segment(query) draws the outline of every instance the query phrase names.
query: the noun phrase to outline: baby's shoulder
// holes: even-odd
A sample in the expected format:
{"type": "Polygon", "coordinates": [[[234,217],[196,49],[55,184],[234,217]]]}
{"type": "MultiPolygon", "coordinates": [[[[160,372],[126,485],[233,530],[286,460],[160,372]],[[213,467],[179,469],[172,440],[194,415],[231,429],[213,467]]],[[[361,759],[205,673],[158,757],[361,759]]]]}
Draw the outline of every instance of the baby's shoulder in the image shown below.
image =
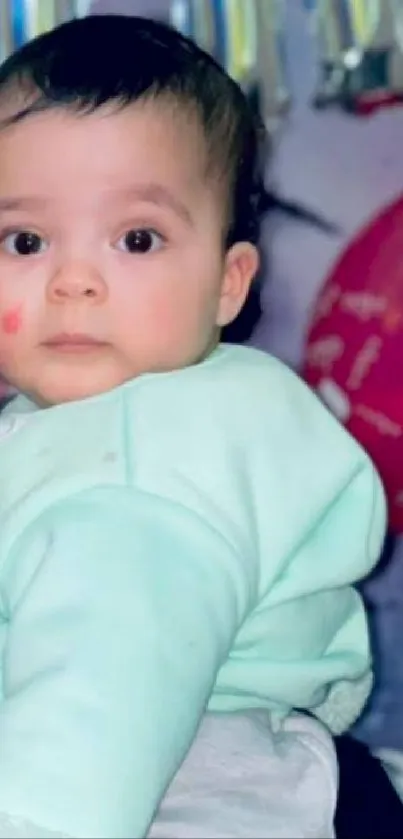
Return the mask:
{"type": "Polygon", "coordinates": [[[132,383],[127,392],[129,400],[133,405],[145,404],[144,406],[157,408],[158,404],[175,406],[176,410],[190,414],[220,412],[235,414],[243,413],[250,417],[258,411],[266,410],[275,413],[281,403],[286,410],[297,399],[305,400],[312,404],[317,400],[294,372],[289,369],[284,363],[264,352],[253,348],[235,345],[220,345],[204,362],[168,373],[146,376],[132,383]]]}

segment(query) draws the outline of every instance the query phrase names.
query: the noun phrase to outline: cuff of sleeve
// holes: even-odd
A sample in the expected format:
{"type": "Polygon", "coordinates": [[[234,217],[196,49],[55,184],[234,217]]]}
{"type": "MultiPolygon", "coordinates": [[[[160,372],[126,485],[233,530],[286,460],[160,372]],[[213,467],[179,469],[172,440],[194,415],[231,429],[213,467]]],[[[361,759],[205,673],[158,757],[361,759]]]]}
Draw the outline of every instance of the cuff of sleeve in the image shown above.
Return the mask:
{"type": "Polygon", "coordinates": [[[318,706],[311,709],[313,714],[326,725],[333,735],[339,735],[346,731],[358,718],[371,693],[373,682],[373,671],[367,671],[361,678],[354,681],[342,680],[331,687],[325,701],[318,706]]]}

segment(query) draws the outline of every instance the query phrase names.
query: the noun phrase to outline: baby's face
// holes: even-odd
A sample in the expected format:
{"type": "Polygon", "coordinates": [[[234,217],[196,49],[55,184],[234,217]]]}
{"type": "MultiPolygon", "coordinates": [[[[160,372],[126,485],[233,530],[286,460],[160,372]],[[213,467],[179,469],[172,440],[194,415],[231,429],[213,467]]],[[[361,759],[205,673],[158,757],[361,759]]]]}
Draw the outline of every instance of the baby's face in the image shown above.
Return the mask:
{"type": "Polygon", "coordinates": [[[44,405],[79,399],[108,390],[142,373],[176,369],[196,362],[208,352],[217,337],[217,329],[237,316],[258,263],[253,246],[239,243],[226,254],[222,250],[223,218],[222,201],[205,174],[205,152],[199,131],[159,103],[138,104],[119,110],[105,109],[82,115],[56,108],[27,118],[12,126],[0,129],[0,370],[11,383],[44,405]]]}

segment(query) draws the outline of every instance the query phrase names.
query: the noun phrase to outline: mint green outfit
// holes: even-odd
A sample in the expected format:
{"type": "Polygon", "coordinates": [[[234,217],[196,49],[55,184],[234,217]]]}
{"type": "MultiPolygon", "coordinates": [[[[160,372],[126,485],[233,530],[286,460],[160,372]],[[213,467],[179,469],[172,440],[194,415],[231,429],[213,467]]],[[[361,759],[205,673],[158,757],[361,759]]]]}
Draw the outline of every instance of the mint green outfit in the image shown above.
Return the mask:
{"type": "Polygon", "coordinates": [[[295,375],[270,357],[251,349],[220,346],[203,364],[172,373],[145,375],[101,396],[40,411],[24,397],[18,397],[0,418],[0,600],[2,679],[0,710],[0,813],[76,837],[144,837],[167,787],[191,745],[206,707],[214,712],[267,708],[276,727],[295,709],[308,709],[335,732],[346,729],[360,712],[372,684],[366,620],[360,599],[350,584],[370,571],[378,556],[384,533],[385,509],[381,485],[367,457],[295,375]]]}

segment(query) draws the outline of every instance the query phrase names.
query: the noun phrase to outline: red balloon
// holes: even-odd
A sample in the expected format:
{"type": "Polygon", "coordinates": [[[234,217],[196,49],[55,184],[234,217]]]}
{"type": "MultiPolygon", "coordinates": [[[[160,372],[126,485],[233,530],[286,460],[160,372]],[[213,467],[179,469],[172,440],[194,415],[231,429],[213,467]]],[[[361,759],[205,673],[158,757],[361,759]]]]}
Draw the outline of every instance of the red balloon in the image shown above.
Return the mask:
{"type": "Polygon", "coordinates": [[[403,197],[384,210],[352,240],[333,269],[318,298],[308,334],[302,375],[350,432],[370,454],[383,480],[388,499],[391,529],[403,533],[403,197]]]}

